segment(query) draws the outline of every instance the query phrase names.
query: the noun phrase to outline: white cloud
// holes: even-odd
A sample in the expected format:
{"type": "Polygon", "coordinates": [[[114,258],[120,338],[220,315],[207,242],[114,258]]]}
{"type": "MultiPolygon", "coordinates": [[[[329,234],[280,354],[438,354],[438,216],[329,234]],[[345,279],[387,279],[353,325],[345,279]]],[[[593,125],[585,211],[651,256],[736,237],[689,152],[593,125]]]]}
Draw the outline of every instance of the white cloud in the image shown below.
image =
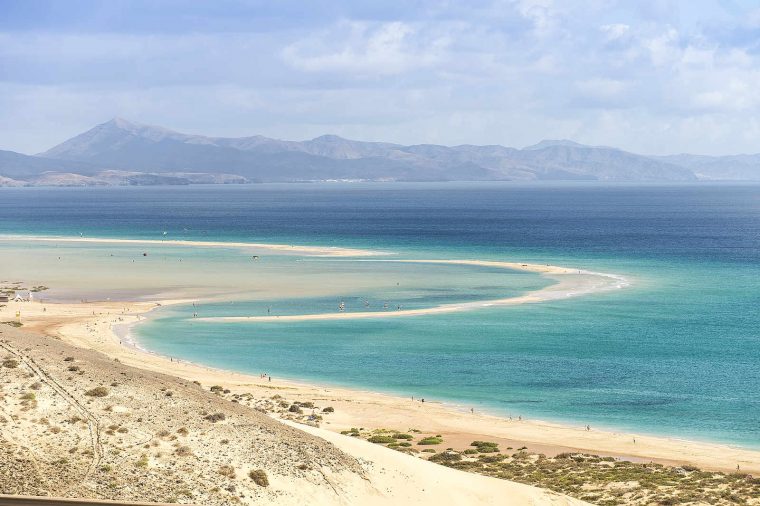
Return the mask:
{"type": "Polygon", "coordinates": [[[630,26],[626,24],[620,23],[615,23],[611,24],[601,25],[600,30],[606,35],[606,40],[611,41],[621,39],[625,37],[630,31],[630,26]]]}
{"type": "Polygon", "coordinates": [[[427,37],[419,32],[418,28],[406,23],[398,22],[385,23],[375,26],[365,22],[342,22],[331,29],[289,45],[282,52],[284,60],[297,69],[309,72],[340,72],[364,76],[400,74],[407,71],[431,66],[440,61],[450,41],[446,36],[427,37]]]}
{"type": "Polygon", "coordinates": [[[619,80],[604,78],[595,78],[586,80],[580,81],[575,85],[581,93],[589,97],[604,99],[611,99],[620,96],[629,87],[629,83],[619,80]]]}
{"type": "Polygon", "coordinates": [[[261,134],[298,140],[330,132],[352,137],[408,143],[420,142],[525,145],[550,136],[647,152],[687,151],[704,152],[760,151],[756,136],[760,114],[760,57],[751,28],[760,10],[727,15],[716,2],[707,11],[692,5],[680,9],[676,1],[662,9],[656,1],[630,3],[604,0],[561,2],[549,0],[487,0],[474,7],[442,2],[416,9],[405,4],[394,11],[372,8],[352,17],[347,8],[302,25],[288,17],[287,26],[255,31],[109,31],[78,32],[70,27],[0,33],[0,148],[35,152],[115,115],[192,132],[225,135],[261,134]]]}
{"type": "Polygon", "coordinates": [[[679,40],[679,35],[677,30],[671,27],[668,27],[663,33],[644,41],[644,46],[649,52],[652,63],[656,66],[662,67],[673,64],[678,58],[681,51],[678,46],[679,40]]]}

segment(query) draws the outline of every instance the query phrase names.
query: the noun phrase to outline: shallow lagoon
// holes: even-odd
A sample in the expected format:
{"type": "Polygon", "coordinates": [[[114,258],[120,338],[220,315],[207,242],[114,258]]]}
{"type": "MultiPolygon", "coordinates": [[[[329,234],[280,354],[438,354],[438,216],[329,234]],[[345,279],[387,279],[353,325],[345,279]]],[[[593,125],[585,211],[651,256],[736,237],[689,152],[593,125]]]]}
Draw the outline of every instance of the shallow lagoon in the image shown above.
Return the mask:
{"type": "MultiPolygon", "coordinates": [[[[229,188],[55,190],[21,189],[0,192],[1,232],[158,238],[165,229],[172,238],[230,240],[349,246],[390,250],[405,258],[472,258],[549,263],[627,275],[635,284],[625,290],[565,300],[460,313],[387,320],[202,325],[191,320],[192,307],[166,309],[135,331],[143,345],[160,352],[217,366],[445,400],[508,414],[757,446],[760,439],[760,255],[760,188],[756,185],[612,186],[586,184],[540,185],[269,185],[229,188]]],[[[249,302],[201,302],[200,312],[262,314],[266,307],[298,314],[308,307],[332,311],[342,299],[349,306],[388,299],[422,305],[528,289],[544,282],[534,275],[461,269],[402,269],[357,262],[336,272],[329,261],[313,270],[305,260],[284,257],[257,265],[254,277],[245,263],[219,252],[185,251],[179,268],[173,252],[152,252],[126,293],[134,295],[151,286],[152,276],[166,272],[176,279],[176,294],[196,285],[227,297],[245,294],[249,302]]],[[[73,251],[70,262],[82,271],[82,290],[108,291],[112,278],[94,274],[117,264],[106,255],[92,263],[73,251]]],[[[26,271],[52,287],[62,281],[55,265],[26,271]]],[[[4,263],[14,277],[24,272],[18,264],[4,263]]],[[[130,267],[118,263],[119,280],[130,267]]],[[[98,247],[91,254],[110,254],[98,247]]]]}

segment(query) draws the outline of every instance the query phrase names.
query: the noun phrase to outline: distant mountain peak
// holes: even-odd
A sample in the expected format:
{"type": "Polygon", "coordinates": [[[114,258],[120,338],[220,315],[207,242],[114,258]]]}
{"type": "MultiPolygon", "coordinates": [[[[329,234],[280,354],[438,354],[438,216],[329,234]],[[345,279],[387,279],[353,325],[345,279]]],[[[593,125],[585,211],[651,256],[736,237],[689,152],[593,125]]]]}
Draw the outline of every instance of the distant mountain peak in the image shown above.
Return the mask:
{"type": "Polygon", "coordinates": [[[390,180],[424,181],[435,180],[558,180],[648,181],[690,181],[697,178],[691,170],[670,162],[606,147],[588,146],[569,140],[545,140],[521,150],[497,145],[483,146],[470,145],[454,146],[424,145],[408,146],[390,143],[350,140],[334,134],[323,135],[307,141],[286,141],[257,136],[232,138],[185,134],[162,127],[137,123],[121,117],[115,117],[46,151],[42,158],[7,155],[0,160],[0,175],[16,180],[17,176],[41,174],[43,168],[57,172],[90,175],[112,169],[154,175],[140,180],[139,184],[163,184],[168,180],[152,177],[158,174],[223,174],[227,182],[230,174],[248,181],[390,180]]]}
{"type": "Polygon", "coordinates": [[[588,148],[592,146],[590,146],[578,143],[574,141],[566,139],[555,140],[549,139],[544,139],[536,144],[528,146],[523,148],[523,150],[534,150],[557,146],[575,147],[582,148],[588,148]]]}
{"type": "Polygon", "coordinates": [[[104,123],[99,126],[114,126],[118,128],[133,128],[139,125],[126,119],[119,117],[115,117],[109,121],[104,123]]]}
{"type": "Polygon", "coordinates": [[[96,127],[97,128],[114,128],[132,133],[137,135],[150,136],[161,135],[159,136],[174,135],[181,135],[174,131],[164,127],[154,125],[150,125],[134,122],[120,117],[116,117],[96,127]]]}
{"type": "Polygon", "coordinates": [[[348,140],[344,138],[337,135],[331,134],[326,134],[314,138],[312,141],[321,142],[329,142],[346,141],[348,140]]]}

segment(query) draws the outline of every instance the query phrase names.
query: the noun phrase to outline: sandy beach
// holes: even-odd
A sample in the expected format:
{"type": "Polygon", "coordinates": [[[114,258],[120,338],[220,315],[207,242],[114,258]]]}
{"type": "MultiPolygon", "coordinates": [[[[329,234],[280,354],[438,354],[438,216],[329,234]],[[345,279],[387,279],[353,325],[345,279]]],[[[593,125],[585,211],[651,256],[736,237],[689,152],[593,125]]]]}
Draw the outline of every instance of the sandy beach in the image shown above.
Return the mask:
{"type": "MultiPolygon", "coordinates": [[[[602,430],[596,427],[574,426],[524,418],[495,416],[465,405],[458,406],[431,399],[406,398],[380,393],[227,371],[159,355],[140,348],[130,337],[130,328],[149,317],[150,312],[162,306],[195,302],[197,294],[178,289],[171,293],[180,297],[55,303],[49,300],[5,303],[0,309],[0,321],[10,326],[2,332],[18,340],[7,352],[24,355],[19,343],[45,338],[91,354],[87,368],[101,368],[103,375],[116,374],[107,364],[130,368],[118,374],[139,375],[144,385],[165,385],[166,381],[154,375],[166,375],[181,383],[177,391],[184,392],[188,384],[202,387],[182,402],[209,403],[223,409],[226,404],[234,404],[243,425],[261,424],[260,416],[303,430],[321,442],[329,442],[329,452],[339,451],[320,468],[332,478],[306,478],[310,485],[303,485],[304,475],[287,471],[288,456],[278,454],[276,495],[254,488],[233,488],[236,500],[253,504],[265,497],[274,504],[300,504],[307,495],[315,504],[430,504],[495,504],[502,497],[511,497],[510,504],[582,504],[575,498],[502,479],[452,469],[427,461],[425,452],[414,447],[405,453],[366,441],[372,434],[402,432],[435,435],[443,441],[435,452],[450,451],[464,456],[473,441],[488,441],[506,450],[518,449],[537,458],[558,458],[562,455],[592,454],[613,461],[692,467],[718,472],[760,473],[760,451],[712,443],[602,430]],[[331,407],[330,413],[304,413],[300,406],[331,407]],[[292,493],[294,487],[309,493],[292,493]]],[[[360,259],[382,253],[366,250],[235,243],[32,237],[23,240],[79,243],[134,244],[244,249],[248,255],[261,249],[311,256],[361,257],[349,260],[473,266],[533,272],[555,281],[549,286],[514,297],[443,305],[422,309],[379,312],[353,312],[264,317],[198,318],[197,321],[283,321],[410,316],[468,310],[496,305],[526,304],[624,288],[631,282],[621,276],[551,265],[477,260],[406,259],[360,259]]],[[[186,416],[191,410],[164,415],[163,404],[156,406],[159,417],[178,418],[198,432],[195,450],[209,454],[209,465],[223,467],[228,450],[208,438],[214,433],[186,416]]],[[[28,404],[5,404],[6,418],[18,421],[10,432],[4,428],[3,437],[21,448],[22,433],[31,426],[26,420],[28,404]]],[[[51,484],[31,492],[64,495],[75,492],[95,497],[127,498],[126,492],[104,492],[96,486],[83,489],[68,482],[68,486],[51,484]]],[[[121,417],[123,429],[142,434],[150,431],[132,419],[129,427],[121,417]]],[[[135,390],[121,399],[123,405],[145,402],[135,390]]],[[[166,471],[165,455],[159,450],[155,457],[155,472],[166,471]]],[[[227,504],[220,494],[196,497],[209,504],[227,504]]],[[[254,464],[237,455],[233,463],[240,472],[254,464]]],[[[44,353],[51,343],[39,342],[40,360],[56,362],[44,353]]],[[[274,427],[267,430],[281,437],[284,445],[294,437],[274,427]]],[[[173,488],[155,496],[155,500],[173,499],[173,488]]],[[[130,446],[131,458],[143,459],[138,446],[130,446]]],[[[50,399],[46,413],[61,402],[60,395],[50,399]]],[[[159,448],[167,442],[159,438],[149,443],[159,448]]],[[[81,469],[88,480],[97,474],[81,469]]],[[[48,451],[26,448],[33,454],[48,451]]],[[[63,399],[77,397],[72,390],[63,399]]],[[[14,387],[23,394],[23,383],[14,387]]],[[[39,374],[57,374],[40,369],[39,374]]],[[[303,454],[296,459],[313,459],[303,454]]],[[[32,366],[28,374],[38,374],[32,366]]],[[[28,488],[13,493],[29,493],[28,488]]]]}
{"type": "MultiPolygon", "coordinates": [[[[211,368],[146,352],[125,343],[112,331],[115,325],[134,323],[159,304],[154,302],[97,302],[78,304],[11,303],[0,309],[0,321],[15,320],[15,311],[21,311],[21,321],[26,329],[42,332],[76,346],[97,351],[122,363],[151,371],[161,372],[206,385],[222,385],[234,392],[251,393],[255,396],[270,396],[274,392],[285,392],[294,399],[329,399],[336,412],[323,425],[320,431],[338,432],[353,427],[404,429],[414,427],[429,433],[442,434],[451,447],[465,447],[473,440],[487,438],[515,448],[522,446],[548,455],[570,451],[579,451],[646,462],[653,461],[665,464],[686,464],[719,471],[735,471],[738,465],[743,472],[760,474],[760,451],[726,445],[638,434],[602,431],[592,427],[590,431],[582,426],[575,427],[537,420],[511,420],[479,412],[471,413],[466,406],[454,406],[428,399],[423,403],[380,393],[316,385],[273,378],[271,382],[256,376],[211,368]]],[[[185,302],[176,300],[160,302],[166,304],[185,302]]]]}
{"type": "MultiPolygon", "coordinates": [[[[328,398],[331,405],[344,406],[355,401],[342,392],[275,381],[270,383],[245,375],[211,369],[149,354],[120,343],[111,326],[140,319],[155,303],[110,303],[51,304],[12,302],[0,308],[0,351],[3,355],[3,385],[0,391],[0,438],[4,457],[0,461],[0,493],[209,504],[369,504],[466,504],[565,505],[581,505],[585,502],[531,486],[450,469],[323,428],[277,421],[235,399],[237,392],[267,400],[280,394],[328,398]],[[266,484],[246,478],[259,468],[265,470],[266,484]],[[224,385],[225,394],[208,390],[214,385],[224,385]],[[96,384],[105,393],[92,395],[96,384]],[[21,321],[21,329],[6,323],[21,321]]],[[[329,425],[343,425],[342,419],[329,425]]]]}

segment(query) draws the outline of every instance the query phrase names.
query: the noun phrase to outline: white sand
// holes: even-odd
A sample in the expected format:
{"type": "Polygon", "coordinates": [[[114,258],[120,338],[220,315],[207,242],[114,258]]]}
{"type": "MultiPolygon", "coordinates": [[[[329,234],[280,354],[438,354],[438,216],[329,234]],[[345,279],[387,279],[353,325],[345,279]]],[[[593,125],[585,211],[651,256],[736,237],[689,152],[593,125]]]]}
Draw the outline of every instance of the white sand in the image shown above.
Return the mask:
{"type": "Polygon", "coordinates": [[[293,245],[244,242],[201,241],[179,240],[128,239],[50,236],[1,235],[0,240],[30,242],[103,244],[130,245],[153,245],[213,248],[235,248],[253,250],[268,250],[286,253],[315,256],[346,257],[362,257],[384,255],[390,254],[385,252],[348,248],[293,245]]]}
{"type": "MultiPolygon", "coordinates": [[[[110,302],[61,304],[11,303],[0,309],[0,321],[15,320],[15,312],[19,309],[24,327],[58,337],[74,345],[99,351],[128,365],[170,374],[207,385],[219,384],[238,392],[249,392],[262,397],[271,395],[281,389],[287,391],[288,396],[306,400],[327,399],[336,410],[325,429],[338,432],[351,427],[400,428],[416,427],[433,434],[443,434],[447,441],[461,440],[469,442],[476,439],[520,442],[545,446],[547,454],[554,448],[564,451],[570,449],[665,463],[694,465],[702,468],[730,472],[739,464],[743,472],[760,474],[760,451],[720,444],[621,432],[613,432],[559,424],[536,420],[511,420],[477,412],[473,414],[450,405],[433,402],[413,402],[409,399],[390,395],[344,388],[322,386],[273,378],[271,383],[256,376],[211,368],[146,352],[121,343],[112,328],[122,317],[127,324],[137,322],[140,315],[157,307],[155,303],[142,302],[132,303],[110,302]]],[[[162,301],[164,305],[179,301],[162,301]]]]}
{"type": "MultiPolygon", "coordinates": [[[[305,400],[320,399],[329,401],[336,411],[321,429],[308,429],[357,457],[371,462],[374,469],[368,488],[357,495],[355,504],[425,504],[433,502],[444,504],[489,504],[507,501],[512,504],[574,504],[578,502],[530,487],[448,469],[335,433],[350,427],[399,428],[418,427],[426,432],[443,434],[447,442],[475,440],[517,441],[563,450],[567,448],[661,462],[691,464],[707,469],[731,471],[739,464],[744,472],[760,473],[760,452],[731,446],[660,437],[592,430],[532,420],[516,421],[462,410],[435,402],[420,403],[389,395],[286,381],[276,378],[270,383],[254,376],[209,368],[148,353],[123,345],[113,331],[115,325],[134,323],[146,312],[157,306],[151,302],[107,302],[64,304],[12,303],[0,309],[0,321],[15,320],[16,310],[21,312],[20,320],[26,329],[40,331],[72,344],[101,352],[126,364],[170,374],[207,385],[221,384],[235,392],[248,392],[265,398],[278,390],[286,391],[288,396],[305,400]]],[[[472,265],[531,271],[555,279],[557,284],[518,297],[444,306],[405,314],[427,314],[497,304],[519,304],[567,297],[625,286],[626,281],[618,276],[547,265],[471,260],[397,260],[407,262],[472,265]]],[[[260,248],[302,254],[338,256],[368,256],[380,253],[362,250],[234,243],[76,238],[40,238],[18,237],[13,240],[174,245],[180,246],[260,248]]],[[[356,318],[358,313],[339,313],[340,317],[356,318]]],[[[369,313],[367,317],[404,313],[369,313]]],[[[324,315],[298,315],[307,317],[324,315]]],[[[178,301],[161,301],[166,304],[178,301]]]]}
{"type": "Polygon", "coordinates": [[[629,285],[629,281],[618,275],[601,273],[558,266],[509,262],[474,260],[423,260],[387,260],[387,262],[459,265],[467,265],[534,272],[557,281],[556,284],[518,296],[480,301],[444,304],[428,308],[407,310],[403,309],[383,311],[341,312],[310,314],[267,316],[202,317],[195,320],[202,322],[280,322],[363,319],[368,318],[392,318],[457,312],[491,307],[534,303],[578,296],[621,288],[629,285]]]}

